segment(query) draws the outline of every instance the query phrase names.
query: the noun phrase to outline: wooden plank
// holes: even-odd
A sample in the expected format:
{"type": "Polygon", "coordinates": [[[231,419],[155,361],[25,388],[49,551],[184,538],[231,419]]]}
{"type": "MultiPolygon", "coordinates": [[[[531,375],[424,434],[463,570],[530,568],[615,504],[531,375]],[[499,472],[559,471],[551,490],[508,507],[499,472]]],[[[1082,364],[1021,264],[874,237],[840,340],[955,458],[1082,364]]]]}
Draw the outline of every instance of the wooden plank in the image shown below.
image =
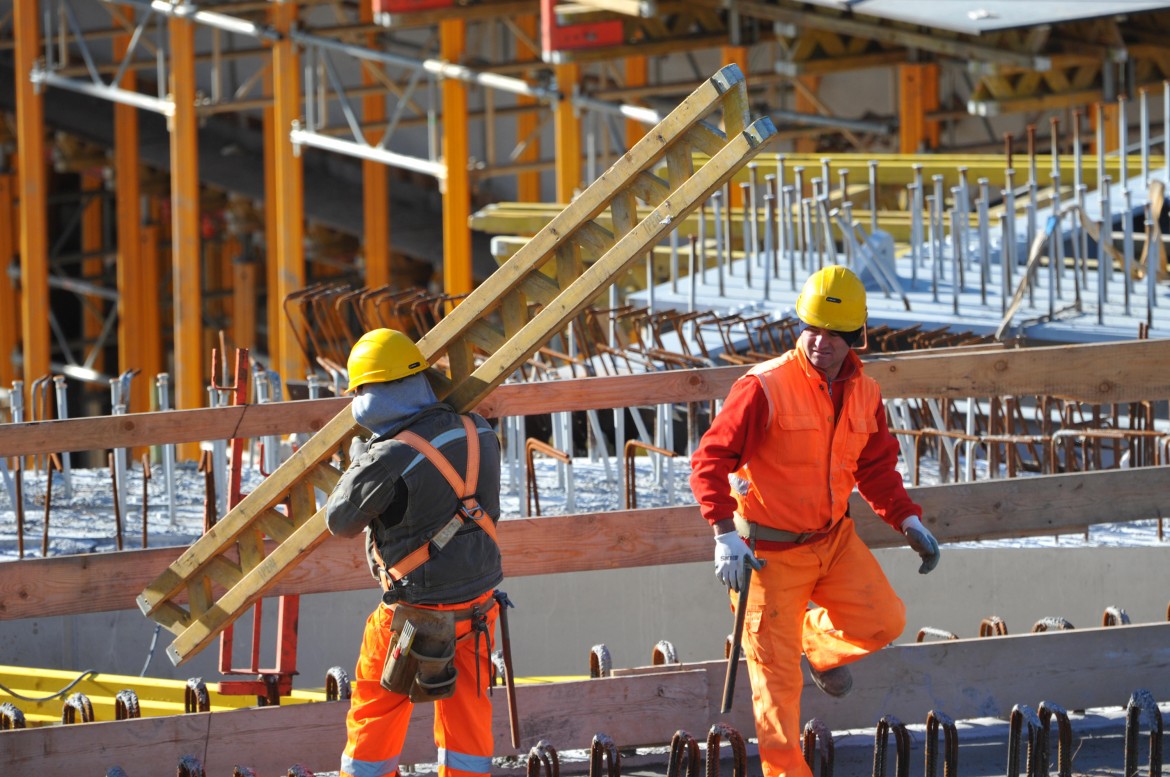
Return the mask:
{"type": "MultiPolygon", "coordinates": [[[[865,356],[869,371],[880,383],[886,396],[990,396],[1003,393],[1026,396],[1042,394],[1057,381],[1050,376],[1051,365],[1069,365],[1058,374],[1076,373],[1079,379],[1064,386],[1086,402],[1103,403],[1160,399],[1170,395],[1170,340],[1149,340],[1105,344],[1054,346],[1022,349],[978,346],[865,356]],[[1009,356],[1001,370],[998,355],[1009,356]],[[1140,359],[1139,366],[1130,366],[1130,357],[1140,359]]],[[[237,407],[151,413],[6,425],[0,439],[0,456],[27,455],[50,452],[228,438],[235,432],[244,437],[311,430],[349,405],[350,398],[259,404],[243,417],[237,407]],[[205,435],[192,432],[183,420],[198,412],[205,435]],[[134,419],[124,430],[118,419],[134,419]]],[[[698,401],[725,396],[732,383],[749,368],[744,365],[558,381],[556,393],[541,385],[507,384],[498,387],[475,408],[488,417],[698,401]]],[[[547,303],[560,289],[547,277],[536,273],[528,278],[523,287],[531,298],[547,303]]]]}
{"type": "Polygon", "coordinates": [[[251,605],[263,597],[266,592],[274,586],[281,575],[305,558],[307,554],[330,536],[325,524],[325,509],[317,512],[270,553],[261,564],[248,572],[239,583],[215,601],[215,607],[197,616],[192,610],[192,622],[185,631],[175,639],[166,652],[173,664],[179,665],[204,648],[224,628],[232,623],[251,605]]]}
{"type": "Polygon", "coordinates": [[[747,162],[762,149],[776,130],[769,119],[761,119],[729,141],[726,147],[614,246],[609,252],[586,270],[555,300],[543,308],[519,334],[485,360],[469,379],[455,388],[447,398],[455,407],[472,407],[540,346],[549,333],[559,331],[625,268],[671,230],[674,219],[683,217],[719,187],[726,176],[747,162]]]}
{"type": "Polygon", "coordinates": [[[296,482],[305,472],[333,455],[340,442],[350,436],[357,427],[348,403],[321,431],[306,442],[214,526],[192,545],[138,597],[138,604],[143,613],[149,615],[154,608],[174,594],[184,583],[187,578],[197,573],[200,568],[234,542],[266,510],[283,500],[290,484],[296,482]]]}
{"type": "Polygon", "coordinates": [[[234,435],[244,438],[318,431],[352,400],[348,397],[189,410],[178,410],[13,424],[4,424],[4,434],[0,436],[0,456],[89,450],[229,439],[234,435]]]}
{"type": "Polygon", "coordinates": [[[723,67],[715,76],[707,79],[660,122],[656,131],[643,137],[579,196],[556,216],[527,244],[469,295],[467,299],[426,334],[418,344],[424,354],[431,358],[440,353],[480,316],[542,263],[560,242],[580,224],[594,219],[606,208],[610,197],[643,169],[656,163],[672,140],[685,133],[719,105],[725,93],[745,80],[737,65],[723,67]]]}
{"type": "MultiPolygon", "coordinates": [[[[1165,514],[1165,485],[1170,479],[1170,467],[1161,467],[1048,476],[910,489],[910,495],[924,506],[928,523],[942,542],[1076,532],[1088,525],[1148,519],[1165,514]]],[[[610,569],[710,560],[710,531],[694,505],[639,510],[507,520],[498,526],[507,577],[514,577],[605,568],[610,569]]],[[[0,565],[0,620],[132,609],[136,593],[183,550],[179,547],[9,561],[0,565]]],[[[270,595],[359,590],[373,586],[360,541],[330,537],[271,589],[270,595]]],[[[869,508],[856,495],[850,506],[862,538],[873,548],[902,545],[901,536],[871,517],[869,508]]]]}
{"type": "MultiPolygon", "coordinates": [[[[1170,624],[1152,624],[890,646],[853,665],[854,691],[847,699],[835,700],[819,692],[807,678],[802,697],[802,719],[820,718],[833,730],[868,728],[887,713],[909,724],[924,722],[929,711],[938,710],[957,720],[991,717],[1007,720],[1014,704],[1036,705],[1046,699],[1070,710],[1097,707],[1124,707],[1132,691],[1143,687],[1157,699],[1170,698],[1170,624]]],[[[197,755],[208,773],[226,773],[238,763],[261,773],[280,773],[296,762],[313,771],[335,771],[344,741],[346,702],[323,702],[0,732],[10,769],[43,777],[67,777],[132,764],[135,773],[168,774],[183,754],[197,755]]],[[[725,662],[710,661],[669,668],[647,667],[608,678],[517,686],[522,754],[543,737],[559,750],[587,748],[596,732],[608,733],[619,747],[668,743],[678,727],[699,736],[720,719],[748,737],[753,733],[749,703],[737,703],[727,717],[717,715],[725,662]]],[[[432,737],[433,705],[418,705],[404,746],[402,763],[432,763],[436,757],[432,737]]],[[[498,694],[492,709],[496,756],[518,754],[511,746],[506,707],[498,694]]],[[[736,699],[748,699],[747,671],[739,672],[736,699]]]]}

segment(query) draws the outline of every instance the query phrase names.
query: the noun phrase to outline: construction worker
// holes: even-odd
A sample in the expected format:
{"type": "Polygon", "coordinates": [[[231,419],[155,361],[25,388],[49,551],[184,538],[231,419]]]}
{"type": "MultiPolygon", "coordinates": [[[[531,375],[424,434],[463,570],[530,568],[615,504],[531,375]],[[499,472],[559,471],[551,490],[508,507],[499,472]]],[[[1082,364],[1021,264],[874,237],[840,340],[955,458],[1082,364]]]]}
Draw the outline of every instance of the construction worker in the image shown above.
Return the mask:
{"type": "Polygon", "coordinates": [[[367,620],[355,673],[340,773],[347,777],[385,777],[396,774],[414,702],[435,701],[434,730],[440,777],[488,775],[493,752],[492,711],[488,695],[494,628],[503,597],[492,595],[503,574],[494,525],[499,517],[499,441],[485,419],[473,414],[462,416],[436,398],[426,374],[427,361],[409,336],[392,329],[378,329],[365,333],[352,348],[347,364],[354,419],[374,435],[368,444],[359,444],[352,461],[328,499],[326,521],[331,533],[352,538],[364,530],[368,562],[383,591],[382,601],[367,620]]]}
{"type": "Polygon", "coordinates": [[[800,701],[803,684],[800,655],[805,655],[813,681],[826,693],[840,698],[850,691],[853,679],[847,665],[894,641],[905,627],[905,609],[870,551],[856,535],[847,502],[855,485],[880,518],[904,534],[922,560],[919,573],[928,573],[939,563],[939,544],[921,522],[921,508],[909,499],[896,466],[898,447],[888,428],[878,384],[866,375],[852,347],[863,342],[867,314],[865,286],[850,269],[829,265],[807,279],[796,303],[796,314],[805,326],[793,350],[758,365],[736,381],[692,458],[691,486],[704,516],[714,528],[716,576],[735,593],[749,580],[742,638],[751,685],[760,757],[765,777],[812,777],[801,750],[800,701]]]}

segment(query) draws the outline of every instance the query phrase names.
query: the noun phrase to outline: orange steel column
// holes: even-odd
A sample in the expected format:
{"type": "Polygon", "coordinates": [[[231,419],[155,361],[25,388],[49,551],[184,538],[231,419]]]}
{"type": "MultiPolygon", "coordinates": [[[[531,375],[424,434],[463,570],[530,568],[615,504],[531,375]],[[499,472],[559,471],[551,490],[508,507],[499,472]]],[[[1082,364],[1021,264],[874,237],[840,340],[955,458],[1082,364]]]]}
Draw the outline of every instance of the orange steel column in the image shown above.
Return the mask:
{"type": "MultiPolygon", "coordinates": [[[[205,406],[203,355],[204,343],[202,317],[203,296],[202,289],[200,222],[200,193],[198,173],[198,135],[195,105],[196,83],[194,40],[194,23],[182,17],[172,17],[168,22],[172,53],[169,89],[174,103],[170,139],[171,176],[173,321],[173,408],[192,409],[205,406]]],[[[177,448],[180,459],[193,459],[199,456],[199,445],[190,442],[177,448]]]]}
{"type": "MultiPolygon", "coordinates": [[[[277,150],[275,108],[270,104],[262,110],[262,134],[266,141],[263,146],[265,206],[263,211],[265,230],[265,257],[263,270],[268,301],[266,311],[257,311],[257,316],[263,316],[267,327],[267,349],[270,354],[274,354],[277,347],[277,332],[284,317],[282,302],[274,297],[278,282],[277,247],[278,243],[276,209],[274,202],[276,188],[275,173],[277,150]]],[[[267,95],[272,96],[272,80],[270,75],[265,77],[267,95]]]]}
{"type": "Polygon", "coordinates": [[[283,36],[273,47],[272,63],[274,104],[272,145],[274,166],[273,183],[267,206],[274,210],[276,244],[269,246],[269,261],[276,264],[275,285],[269,288],[269,309],[276,307],[278,324],[275,331],[270,333],[271,368],[279,373],[283,381],[302,380],[306,374],[306,362],[294,333],[285,317],[279,313],[287,296],[304,288],[306,280],[304,247],[303,196],[303,167],[300,158],[295,155],[290,136],[293,123],[300,118],[300,67],[296,44],[286,36],[296,20],[296,5],[292,3],[274,3],[272,13],[275,28],[283,36]]]}
{"type": "MultiPolygon", "coordinates": [[[[157,372],[148,372],[143,340],[143,332],[161,332],[162,324],[158,317],[158,287],[146,285],[141,248],[143,216],[142,212],[139,143],[139,120],[136,107],[114,103],[114,133],[115,216],[117,228],[117,276],[119,316],[118,333],[119,373],[133,369],[143,370],[139,381],[146,386],[153,386],[157,372]],[[148,319],[148,310],[155,314],[148,319]]],[[[131,412],[143,412],[152,408],[148,397],[152,389],[131,391],[131,412]]],[[[134,89],[136,85],[136,72],[128,70],[121,83],[122,88],[134,89]]],[[[127,38],[123,37],[114,44],[119,57],[124,54],[127,38]]],[[[152,362],[157,365],[157,356],[152,362]]]]}
{"type": "MultiPolygon", "coordinates": [[[[539,118],[537,108],[533,107],[532,110],[521,113],[517,116],[516,133],[518,142],[526,144],[515,160],[520,163],[538,162],[540,157],[539,118]]],[[[515,21],[517,28],[524,34],[515,36],[517,60],[523,62],[539,60],[539,50],[525,44],[524,35],[531,42],[539,41],[538,18],[536,14],[527,14],[518,17],[515,21]]],[[[537,202],[541,200],[541,173],[534,170],[517,174],[517,200],[524,202],[537,202]]],[[[537,106],[537,101],[533,97],[517,96],[517,104],[523,106],[537,106]]]]}
{"type": "Polygon", "coordinates": [[[39,54],[41,42],[37,2],[15,2],[12,20],[15,42],[17,158],[18,162],[20,215],[20,258],[22,361],[20,375],[27,382],[47,374],[50,369],[47,209],[47,173],[43,97],[35,91],[29,77],[39,54]]]}
{"type": "MultiPolygon", "coordinates": [[[[128,336],[138,338],[139,367],[146,382],[152,386],[150,393],[154,395],[153,387],[157,375],[166,369],[163,354],[161,301],[159,296],[161,264],[162,260],[160,248],[161,230],[157,223],[143,225],[138,232],[138,246],[137,257],[140,274],[139,284],[142,290],[136,319],[147,322],[155,322],[154,326],[146,325],[136,332],[131,331],[128,336]]],[[[148,406],[153,408],[158,405],[152,400],[148,406]]]]}
{"type": "MultiPolygon", "coordinates": [[[[4,257],[4,271],[0,281],[0,355],[13,354],[19,345],[21,328],[19,295],[16,290],[16,283],[7,276],[7,259],[16,255],[16,239],[17,231],[15,215],[14,190],[16,183],[16,176],[10,173],[0,173],[0,257],[4,257]]],[[[0,359],[0,387],[10,387],[17,376],[10,359],[5,356],[0,359]]]]}
{"type": "MultiPolygon", "coordinates": [[[[748,48],[743,46],[723,46],[721,50],[722,66],[737,64],[750,82],[750,74],[748,68],[748,48]]],[[[740,180],[747,181],[746,170],[730,182],[728,188],[728,203],[730,207],[738,208],[744,205],[743,193],[739,185],[740,180]]]]}
{"type": "MultiPolygon", "coordinates": [[[[470,178],[468,169],[469,145],[467,124],[468,116],[466,83],[455,79],[445,79],[442,83],[442,147],[446,173],[445,181],[441,182],[443,197],[443,275],[445,292],[450,295],[467,293],[473,289],[471,239],[468,221],[470,217],[470,178]]],[[[447,62],[458,63],[462,60],[465,43],[465,22],[461,19],[450,19],[440,22],[440,58],[447,62]]]]}
{"type": "MultiPolygon", "coordinates": [[[[371,160],[362,160],[365,280],[368,287],[375,288],[387,285],[391,282],[390,207],[389,192],[389,168],[384,164],[371,160]]],[[[384,93],[370,94],[363,99],[363,119],[370,125],[383,123],[387,118],[384,93]]],[[[373,3],[364,1],[361,5],[361,21],[368,24],[373,22],[373,3]]],[[[369,86],[376,83],[368,69],[372,64],[363,63],[362,70],[363,85],[369,86]]],[[[366,133],[366,142],[377,142],[383,130],[372,130],[366,133]]],[[[376,48],[376,37],[372,32],[368,37],[367,44],[376,48]]]]}
{"type": "MultiPolygon", "coordinates": [[[[645,86],[648,82],[648,65],[646,56],[632,56],[625,59],[625,82],[627,88],[645,86]]],[[[628,150],[646,134],[648,127],[641,122],[633,119],[627,119],[625,123],[625,144],[628,150]]]]}
{"type": "MultiPolygon", "coordinates": [[[[803,75],[796,78],[799,84],[795,89],[795,110],[802,113],[818,113],[818,107],[815,100],[809,98],[809,93],[815,95],[819,87],[820,77],[816,76],[803,75]]],[[[794,142],[795,150],[799,153],[812,153],[816,151],[816,138],[799,138],[794,142]]]]}
{"type": "MultiPolygon", "coordinates": [[[[81,265],[83,278],[101,278],[105,258],[99,254],[104,247],[103,212],[104,208],[103,193],[103,182],[100,170],[84,170],[80,173],[81,195],[84,204],[80,223],[82,259],[81,265]]],[[[87,343],[95,341],[100,335],[105,317],[105,301],[91,300],[91,304],[82,306],[82,327],[84,338],[87,343]]],[[[92,368],[103,372],[105,364],[103,349],[99,349],[93,355],[92,368]]]]}
{"type": "Polygon", "coordinates": [[[234,237],[231,242],[235,251],[232,263],[232,337],[236,346],[254,352],[256,348],[256,313],[255,306],[258,298],[257,283],[259,269],[252,256],[244,254],[242,247],[234,237]]]}
{"type": "Polygon", "coordinates": [[[558,203],[567,203],[572,200],[581,183],[583,169],[580,125],[571,101],[580,73],[579,65],[571,63],[553,66],[557,87],[563,98],[556,101],[554,108],[555,165],[556,173],[555,194],[558,203]]]}
{"type": "Polygon", "coordinates": [[[934,63],[906,63],[898,66],[899,90],[899,126],[900,152],[904,154],[920,153],[936,148],[939,143],[939,122],[927,120],[927,114],[939,108],[938,78],[938,65],[934,63]]]}

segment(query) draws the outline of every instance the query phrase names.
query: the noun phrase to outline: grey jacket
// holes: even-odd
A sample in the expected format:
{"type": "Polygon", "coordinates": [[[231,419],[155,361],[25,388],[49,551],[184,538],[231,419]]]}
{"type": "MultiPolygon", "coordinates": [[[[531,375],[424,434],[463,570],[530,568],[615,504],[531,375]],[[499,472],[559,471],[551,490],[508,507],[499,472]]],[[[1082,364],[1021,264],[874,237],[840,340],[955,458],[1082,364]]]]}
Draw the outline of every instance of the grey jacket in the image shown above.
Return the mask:
{"type": "MultiPolygon", "coordinates": [[[[443,454],[462,477],[466,475],[466,436],[460,416],[447,404],[437,403],[423,409],[377,438],[351,463],[328,499],[326,521],[332,534],[351,537],[366,530],[367,556],[373,575],[378,578],[377,562],[371,548],[375,546],[390,567],[431,539],[453,516],[460,505],[455,493],[441,473],[418,451],[392,437],[406,428],[427,440],[443,454]]],[[[431,546],[431,559],[395,583],[384,598],[415,604],[455,604],[470,600],[498,585],[503,578],[499,547],[480,527],[466,523],[440,551],[431,546]]],[[[494,522],[499,520],[500,454],[498,439],[489,424],[480,415],[470,414],[479,432],[480,462],[477,489],[480,504],[494,522]]]]}

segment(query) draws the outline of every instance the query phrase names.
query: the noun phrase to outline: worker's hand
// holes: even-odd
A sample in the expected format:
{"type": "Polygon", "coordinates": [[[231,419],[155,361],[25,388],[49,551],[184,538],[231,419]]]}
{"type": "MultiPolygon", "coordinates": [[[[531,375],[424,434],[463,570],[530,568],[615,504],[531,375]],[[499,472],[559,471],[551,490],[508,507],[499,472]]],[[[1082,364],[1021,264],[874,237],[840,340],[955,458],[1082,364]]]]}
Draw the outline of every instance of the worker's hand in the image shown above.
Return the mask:
{"type": "Polygon", "coordinates": [[[919,574],[926,574],[933,570],[939,562],[941,554],[938,542],[928,529],[924,527],[918,516],[910,516],[901,523],[901,530],[906,537],[911,548],[917,552],[922,560],[919,570],[919,574]]]}
{"type": "Polygon", "coordinates": [[[747,579],[745,567],[745,563],[750,564],[757,571],[763,567],[753,554],[745,542],[735,530],[715,536],[715,573],[722,583],[738,592],[747,579]]]}
{"type": "Polygon", "coordinates": [[[351,441],[348,452],[351,463],[365,453],[369,447],[369,441],[364,439],[359,435],[355,434],[351,441]]]}

